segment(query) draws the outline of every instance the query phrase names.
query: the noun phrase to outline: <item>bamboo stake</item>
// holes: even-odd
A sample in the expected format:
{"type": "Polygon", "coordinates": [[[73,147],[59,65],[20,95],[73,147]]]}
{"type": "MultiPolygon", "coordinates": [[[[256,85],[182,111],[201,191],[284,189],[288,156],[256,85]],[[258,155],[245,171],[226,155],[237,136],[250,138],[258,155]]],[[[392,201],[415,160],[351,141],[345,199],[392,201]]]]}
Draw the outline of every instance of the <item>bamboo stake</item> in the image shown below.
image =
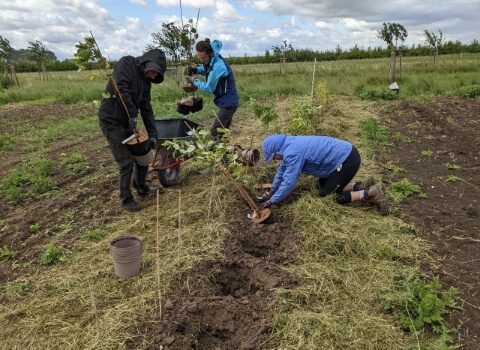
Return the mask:
{"type": "Polygon", "coordinates": [[[316,58],[315,56],[314,62],[312,78],[311,96],[312,100],[314,96],[314,88],[315,78],[316,62],[316,58]]]}
{"type": "Polygon", "coordinates": [[[100,333],[100,321],[98,313],[98,311],[92,285],[91,284],[89,279],[88,283],[91,301],[95,317],[96,325],[96,329],[98,338],[99,346],[100,344],[100,349],[104,349],[103,339],[100,333]]]}
{"type": "Polygon", "coordinates": [[[213,172],[212,176],[212,180],[211,187],[209,203],[207,215],[207,223],[209,226],[211,231],[211,225],[210,220],[212,203],[214,188],[215,172],[213,172]]]}
{"type": "Polygon", "coordinates": [[[178,232],[177,251],[177,256],[180,261],[180,255],[182,243],[181,240],[181,190],[179,190],[178,193],[179,193],[178,202],[178,229],[177,234],[178,232]]]}
{"type": "Polygon", "coordinates": [[[160,242],[159,225],[159,203],[160,191],[161,190],[157,189],[157,201],[156,224],[156,260],[157,284],[158,294],[159,314],[159,318],[161,321],[162,317],[162,297],[161,289],[160,266],[160,247],[159,240],[160,242]]]}

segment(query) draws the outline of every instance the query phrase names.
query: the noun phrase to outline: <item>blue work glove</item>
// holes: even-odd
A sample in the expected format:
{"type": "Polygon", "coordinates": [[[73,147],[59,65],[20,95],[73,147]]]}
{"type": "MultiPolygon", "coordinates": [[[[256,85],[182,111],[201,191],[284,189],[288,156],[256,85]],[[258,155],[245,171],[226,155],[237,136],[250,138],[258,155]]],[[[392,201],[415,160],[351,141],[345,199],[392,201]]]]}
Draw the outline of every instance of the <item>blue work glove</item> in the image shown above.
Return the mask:
{"type": "Polygon", "coordinates": [[[130,117],[129,120],[129,127],[133,130],[135,130],[137,125],[136,118],[134,117],[130,117]]]}
{"type": "Polygon", "coordinates": [[[192,84],[193,86],[193,84],[196,79],[196,77],[194,76],[188,76],[187,75],[186,80],[192,84]]]}
{"type": "Polygon", "coordinates": [[[155,137],[150,137],[148,141],[150,148],[151,149],[156,149],[157,143],[157,141],[155,137]]]}

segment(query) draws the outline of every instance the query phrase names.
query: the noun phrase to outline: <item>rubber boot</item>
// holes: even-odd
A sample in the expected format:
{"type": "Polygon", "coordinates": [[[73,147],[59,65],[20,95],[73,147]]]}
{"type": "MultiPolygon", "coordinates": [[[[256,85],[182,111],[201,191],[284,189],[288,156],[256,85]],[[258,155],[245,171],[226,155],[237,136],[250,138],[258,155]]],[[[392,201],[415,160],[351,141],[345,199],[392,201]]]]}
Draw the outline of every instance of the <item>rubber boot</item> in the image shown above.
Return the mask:
{"type": "Polygon", "coordinates": [[[128,199],[122,203],[122,207],[127,210],[131,212],[137,212],[141,210],[142,209],[140,205],[132,198],[130,198],[128,199]]]}
{"type": "Polygon", "coordinates": [[[365,196],[365,200],[369,201],[377,205],[379,209],[379,211],[381,215],[385,215],[389,214],[390,210],[387,200],[386,200],[382,190],[379,185],[374,185],[369,187],[366,191],[365,196]]]}
{"type": "Polygon", "coordinates": [[[156,189],[151,187],[146,184],[146,178],[148,171],[148,166],[141,166],[135,163],[133,171],[133,186],[136,190],[138,195],[144,198],[149,195],[151,195],[156,193],[156,189]]]}

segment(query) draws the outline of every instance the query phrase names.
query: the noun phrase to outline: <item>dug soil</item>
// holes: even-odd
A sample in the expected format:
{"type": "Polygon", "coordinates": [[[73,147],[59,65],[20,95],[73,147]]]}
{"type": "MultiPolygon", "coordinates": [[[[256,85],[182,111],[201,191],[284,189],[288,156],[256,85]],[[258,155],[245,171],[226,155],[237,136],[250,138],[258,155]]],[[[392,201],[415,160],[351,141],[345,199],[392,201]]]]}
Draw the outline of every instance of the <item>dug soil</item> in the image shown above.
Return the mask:
{"type": "Polygon", "coordinates": [[[142,320],[132,341],[127,344],[127,349],[145,349],[141,344],[150,344],[146,349],[179,349],[183,350],[198,349],[224,350],[239,349],[276,349],[275,342],[271,338],[275,290],[281,288],[293,288],[299,283],[285,270],[285,266],[294,261],[300,240],[292,231],[289,225],[282,223],[275,223],[268,225],[253,225],[246,217],[246,207],[239,205],[231,208],[228,214],[230,218],[230,234],[226,237],[221,258],[201,262],[191,270],[189,274],[181,277],[168,298],[164,303],[162,319],[150,320],[142,320]]]}
{"type": "Polygon", "coordinates": [[[445,287],[453,286],[460,289],[458,308],[448,316],[448,321],[457,332],[456,343],[462,350],[475,350],[480,348],[480,204],[480,103],[478,99],[443,98],[431,101],[404,101],[395,105],[384,120],[392,136],[393,146],[384,157],[384,163],[390,162],[406,170],[395,176],[386,170],[385,178],[391,182],[406,178],[413,183],[419,185],[428,197],[410,196],[397,207],[395,214],[419,226],[425,238],[432,243],[435,263],[428,267],[428,274],[439,275],[445,287]],[[447,163],[459,165],[461,169],[449,170],[447,163]]]}
{"type": "MultiPolygon", "coordinates": [[[[48,242],[63,246],[68,250],[84,231],[103,227],[116,221],[123,214],[117,202],[117,173],[113,159],[100,130],[96,134],[91,136],[88,142],[64,139],[50,148],[48,155],[58,166],[62,153],[80,152],[86,158],[87,168],[79,174],[69,176],[57,170],[53,177],[56,187],[48,196],[27,199],[24,203],[16,204],[2,200],[0,204],[0,246],[15,252],[14,261],[0,261],[0,284],[33,274],[40,268],[39,259],[48,242]],[[92,176],[92,181],[84,181],[92,176]]],[[[6,134],[19,123],[26,125],[34,125],[36,120],[52,120],[69,118],[84,113],[95,114],[95,109],[82,105],[67,105],[56,103],[53,104],[9,105],[0,108],[0,117],[4,125],[8,124],[10,128],[0,130],[6,134]]],[[[20,146],[2,154],[3,160],[0,166],[0,174],[8,174],[28,153],[20,146]]],[[[22,145],[29,140],[22,140],[22,145]]]]}

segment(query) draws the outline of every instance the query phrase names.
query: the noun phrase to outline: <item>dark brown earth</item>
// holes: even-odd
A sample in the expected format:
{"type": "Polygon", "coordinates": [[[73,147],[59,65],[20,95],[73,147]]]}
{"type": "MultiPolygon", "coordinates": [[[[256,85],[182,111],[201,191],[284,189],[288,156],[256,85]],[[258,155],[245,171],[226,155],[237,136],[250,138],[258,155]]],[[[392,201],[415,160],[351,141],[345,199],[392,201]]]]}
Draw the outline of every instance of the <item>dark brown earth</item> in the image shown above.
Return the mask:
{"type": "Polygon", "coordinates": [[[254,225],[245,219],[246,207],[239,205],[229,211],[231,232],[225,239],[222,258],[202,262],[195,266],[190,273],[182,278],[164,304],[164,313],[161,320],[143,320],[137,329],[138,333],[127,346],[130,350],[140,348],[144,341],[151,345],[148,349],[186,349],[274,349],[275,345],[271,337],[275,288],[293,288],[299,283],[289,275],[283,267],[294,261],[300,240],[285,223],[276,223],[269,225],[254,225]]]}
{"type": "MultiPolygon", "coordinates": [[[[79,152],[86,157],[88,168],[81,174],[72,176],[56,173],[54,179],[57,189],[51,196],[33,199],[29,199],[24,203],[18,205],[2,200],[0,204],[0,217],[3,221],[0,230],[0,246],[15,252],[15,265],[8,261],[0,262],[0,284],[34,272],[39,267],[39,258],[46,245],[51,242],[67,248],[71,247],[84,231],[104,226],[115,221],[121,213],[114,191],[118,188],[115,164],[100,130],[89,140],[80,142],[73,140],[62,140],[50,149],[49,157],[55,161],[59,159],[61,153],[79,152]],[[98,180],[87,183],[83,183],[87,176],[99,174],[98,180]],[[38,225],[39,231],[32,230],[30,225],[38,225]],[[111,167],[108,171],[104,170],[111,167]]],[[[69,105],[51,104],[19,105],[12,104],[0,108],[1,124],[17,129],[19,123],[34,123],[38,120],[50,120],[70,118],[83,113],[96,113],[92,107],[80,105],[69,105]]],[[[23,147],[16,147],[13,151],[3,152],[0,167],[0,174],[5,174],[12,170],[26,156],[23,147]]]]}
{"type": "Polygon", "coordinates": [[[406,171],[396,176],[386,173],[386,178],[393,181],[405,178],[418,185],[429,197],[424,199],[412,195],[398,206],[395,214],[407,221],[413,222],[421,228],[424,236],[433,246],[436,261],[429,269],[430,274],[440,275],[445,287],[453,286],[460,289],[458,308],[447,319],[459,334],[456,343],[462,350],[475,350],[480,348],[480,205],[480,103],[479,99],[441,98],[433,101],[402,101],[395,106],[385,122],[392,135],[399,132],[410,140],[399,141],[392,137],[394,145],[385,157],[384,162],[391,161],[396,165],[403,167],[406,171]],[[461,166],[460,170],[448,170],[444,164],[452,162],[461,166]],[[449,175],[458,176],[461,180],[454,182],[446,182],[449,175]],[[434,154],[429,157],[421,156],[422,150],[431,150],[434,154]]]}

